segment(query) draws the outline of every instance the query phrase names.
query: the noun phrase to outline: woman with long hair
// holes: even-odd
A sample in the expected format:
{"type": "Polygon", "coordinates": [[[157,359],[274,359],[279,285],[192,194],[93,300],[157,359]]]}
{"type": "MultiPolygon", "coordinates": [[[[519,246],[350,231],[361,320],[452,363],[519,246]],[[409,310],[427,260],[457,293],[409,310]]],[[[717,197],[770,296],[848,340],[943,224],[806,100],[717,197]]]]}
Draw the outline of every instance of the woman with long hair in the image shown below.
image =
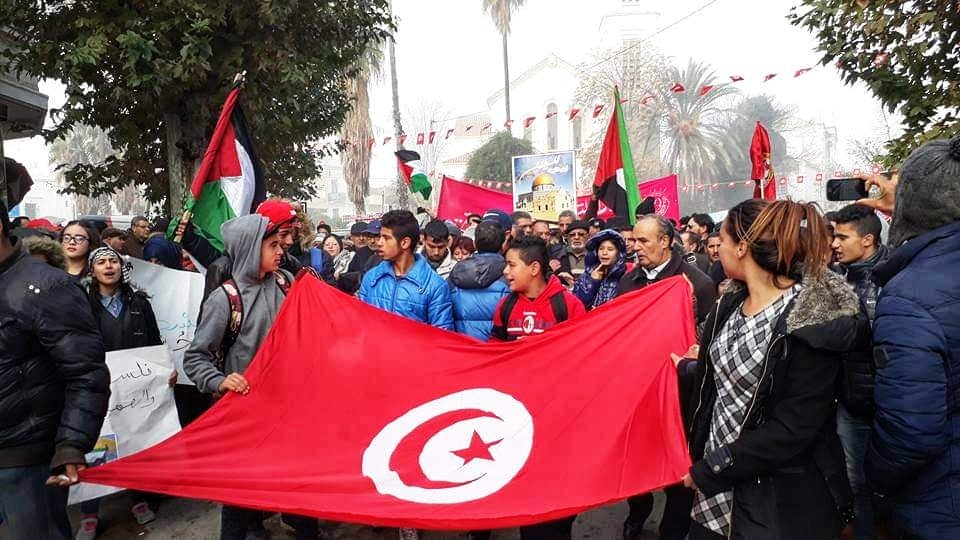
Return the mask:
{"type": "Polygon", "coordinates": [[[678,360],[682,386],[695,392],[686,416],[690,449],[694,463],[683,484],[695,490],[690,539],[741,538],[822,539],[835,538],[852,514],[852,497],[845,473],[844,459],[835,424],[837,382],[841,365],[841,353],[851,350],[868,334],[857,297],[841,277],[826,269],[831,254],[826,224],[815,205],[784,201],[748,200],[731,209],[721,227],[720,260],[732,283],[707,319],[697,360],[678,360]]]}
{"type": "Polygon", "coordinates": [[[585,307],[589,310],[599,306],[616,297],[618,292],[620,279],[626,271],[626,242],[619,232],[607,229],[602,231],[588,241],[586,248],[585,271],[578,278],[574,285],[573,292],[583,303],[585,307]]]}
{"type": "MultiPolygon", "coordinates": [[[[133,288],[129,281],[128,270],[121,255],[110,247],[104,246],[93,250],[89,256],[88,263],[90,279],[87,289],[88,299],[103,340],[105,351],[110,351],[158,345],[162,343],[156,318],[146,294],[133,288]]],[[[94,499],[81,503],[81,522],[75,540],[92,540],[96,537],[100,499],[94,499]]],[[[142,525],[154,520],[156,516],[148,504],[145,493],[131,491],[133,503],[131,511],[138,523],[142,525]]],[[[176,382],[176,370],[167,381],[172,387],[176,382]]]]}
{"type": "Polygon", "coordinates": [[[74,277],[78,282],[88,274],[88,257],[92,250],[100,247],[101,243],[98,231],[89,222],[75,220],[67,223],[60,233],[59,239],[64,251],[66,258],[68,274],[74,277]]]}

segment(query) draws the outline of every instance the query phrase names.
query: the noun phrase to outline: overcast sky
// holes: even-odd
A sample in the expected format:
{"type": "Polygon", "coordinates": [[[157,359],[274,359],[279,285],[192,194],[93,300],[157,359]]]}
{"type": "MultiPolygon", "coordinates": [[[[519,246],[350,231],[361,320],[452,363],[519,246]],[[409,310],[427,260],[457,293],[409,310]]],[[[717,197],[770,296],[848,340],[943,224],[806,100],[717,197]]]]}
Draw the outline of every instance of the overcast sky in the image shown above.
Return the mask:
{"type": "MultiPolygon", "coordinates": [[[[834,66],[817,67],[801,78],[793,78],[794,70],[817,65],[816,41],[806,30],[789,25],[786,16],[797,0],[744,1],[740,0],[639,0],[644,9],[657,13],[660,29],[709,3],[706,8],[651,39],[677,65],[685,65],[690,58],[711,64],[718,76],[741,75],[747,79],[737,85],[746,94],[769,93],[782,103],[795,106],[799,117],[837,126],[841,162],[847,149],[846,140],[870,136],[880,107],[864,86],[844,86],[834,66]],[[766,73],[781,74],[766,84],[761,80],[766,73]]],[[[481,0],[394,0],[394,10],[399,22],[396,38],[397,61],[401,109],[418,99],[435,100],[458,116],[487,110],[486,99],[502,87],[502,58],[500,38],[488,16],[483,14],[481,0]]],[[[575,65],[592,57],[600,42],[599,28],[602,15],[615,11],[621,0],[530,0],[514,15],[510,45],[511,75],[517,76],[552,52],[575,65]]],[[[371,90],[371,113],[378,137],[392,131],[389,67],[385,65],[384,74],[371,90]]],[[[8,142],[8,153],[35,167],[47,161],[42,140],[8,142]]],[[[379,146],[375,146],[372,184],[381,185],[396,173],[391,148],[379,146]]],[[[51,108],[61,105],[64,97],[60,85],[45,81],[40,88],[49,94],[51,108]]]]}

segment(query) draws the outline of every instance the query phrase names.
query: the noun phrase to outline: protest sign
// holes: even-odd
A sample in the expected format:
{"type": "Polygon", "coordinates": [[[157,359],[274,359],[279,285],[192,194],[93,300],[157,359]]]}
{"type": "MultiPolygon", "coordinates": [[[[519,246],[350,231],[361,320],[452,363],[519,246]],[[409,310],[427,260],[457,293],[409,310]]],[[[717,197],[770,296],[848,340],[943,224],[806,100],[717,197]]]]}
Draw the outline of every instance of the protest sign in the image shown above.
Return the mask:
{"type": "Polygon", "coordinates": [[[130,257],[129,261],[132,267],[132,280],[134,287],[144,292],[148,295],[156,317],[162,340],[170,350],[174,364],[179,372],[178,384],[193,385],[182,369],[184,352],[192,341],[196,327],[196,323],[203,297],[204,278],[201,274],[176,270],[130,257]]]}
{"type": "MultiPolygon", "coordinates": [[[[111,379],[110,389],[111,393],[107,415],[94,449],[86,457],[88,465],[92,467],[113,461],[159,443],[180,430],[180,426],[172,391],[167,381],[173,367],[169,350],[165,345],[107,352],[106,357],[111,379]]],[[[69,505],[104,496],[120,489],[84,483],[70,488],[69,505]]]]}

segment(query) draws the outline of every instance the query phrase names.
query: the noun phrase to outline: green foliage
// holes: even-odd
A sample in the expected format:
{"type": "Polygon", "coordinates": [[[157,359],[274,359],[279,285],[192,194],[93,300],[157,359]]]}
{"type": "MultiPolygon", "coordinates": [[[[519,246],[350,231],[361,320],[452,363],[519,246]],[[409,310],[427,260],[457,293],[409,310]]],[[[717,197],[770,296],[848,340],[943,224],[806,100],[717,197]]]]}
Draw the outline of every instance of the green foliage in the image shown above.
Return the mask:
{"type": "Polygon", "coordinates": [[[794,8],[789,17],[791,23],[808,29],[816,35],[822,55],[821,64],[838,64],[846,83],[862,81],[890,112],[898,111],[903,117],[905,131],[901,137],[887,142],[886,165],[897,166],[913,149],[930,140],[949,137],[960,133],[960,123],[956,122],[960,98],[960,65],[957,61],[957,52],[960,48],[960,10],[955,0],[917,0],[892,2],[836,0],[802,0],[803,9],[794,8]]]}
{"type": "Polygon", "coordinates": [[[106,129],[112,147],[121,151],[98,164],[79,164],[64,171],[70,190],[88,194],[104,193],[134,181],[146,186],[146,197],[155,202],[167,196],[167,133],[164,118],[179,118],[183,133],[173,143],[184,152],[183,160],[191,171],[199,162],[234,74],[246,69],[247,81],[241,99],[266,175],[270,193],[299,200],[314,194],[320,158],[337,150],[316,142],[337,132],[350,105],[342,87],[370,43],[382,40],[393,27],[386,0],[290,1],[280,0],[159,0],[151,2],[5,0],[0,7],[0,27],[12,29],[21,48],[0,50],[0,62],[11,61],[14,68],[31,75],[61,80],[66,84],[66,105],[54,114],[58,125],[44,134],[49,141],[64,137],[75,125],[84,124],[106,129]]]}
{"type": "Polygon", "coordinates": [[[511,182],[512,176],[512,157],[536,153],[531,143],[527,140],[514,138],[509,132],[504,131],[497,134],[474,152],[469,159],[465,177],[473,179],[494,180],[505,182],[511,182]]]}

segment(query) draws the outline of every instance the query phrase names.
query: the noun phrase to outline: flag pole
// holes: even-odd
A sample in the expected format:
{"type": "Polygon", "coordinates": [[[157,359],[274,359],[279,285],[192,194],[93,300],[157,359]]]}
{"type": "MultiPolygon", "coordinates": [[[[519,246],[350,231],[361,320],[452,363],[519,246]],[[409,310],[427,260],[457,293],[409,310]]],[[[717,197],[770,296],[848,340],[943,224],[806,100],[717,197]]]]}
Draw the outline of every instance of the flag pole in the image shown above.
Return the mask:
{"type": "MultiPolygon", "coordinates": [[[[181,244],[186,228],[189,224],[192,217],[192,213],[191,209],[185,209],[176,227],[173,242],[178,245],[181,244]]],[[[244,85],[247,72],[248,71],[244,70],[243,71],[236,73],[233,82],[232,88],[244,85]]]]}

